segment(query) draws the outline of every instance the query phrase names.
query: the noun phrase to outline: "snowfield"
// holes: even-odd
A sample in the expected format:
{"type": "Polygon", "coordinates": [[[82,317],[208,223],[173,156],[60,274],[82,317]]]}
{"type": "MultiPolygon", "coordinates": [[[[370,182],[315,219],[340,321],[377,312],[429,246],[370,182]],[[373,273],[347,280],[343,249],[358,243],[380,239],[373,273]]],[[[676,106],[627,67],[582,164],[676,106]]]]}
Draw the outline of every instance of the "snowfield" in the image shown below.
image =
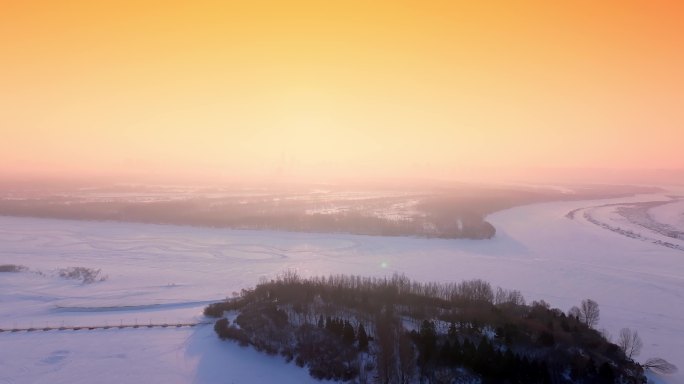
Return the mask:
{"type": "Polygon", "coordinates": [[[677,199],[673,199],[673,201],[669,203],[660,205],[650,209],[648,212],[649,216],[658,222],[668,225],[684,232],[684,198],[677,199]]]}
{"type": "MultiPolygon", "coordinates": [[[[498,212],[487,218],[498,230],[493,240],[457,240],[232,230],[160,225],[0,217],[0,264],[27,265],[29,272],[0,273],[0,329],[191,322],[203,322],[202,309],[208,302],[220,300],[289,268],[305,276],[338,273],[381,276],[398,272],[418,280],[443,282],[481,277],[500,287],[520,290],[529,301],[542,299],[565,311],[587,297],[598,301],[602,313],[599,326],[615,336],[623,326],[638,330],[645,344],[638,361],[660,356],[680,367],[680,372],[670,376],[651,376],[654,381],[684,384],[684,251],[651,241],[663,238],[684,246],[684,239],[673,239],[626,219],[616,211],[626,204],[660,201],[672,203],[648,206],[648,217],[665,225],[676,226],[681,222],[684,204],[669,197],[669,193],[616,199],[535,204],[498,212]],[[87,284],[58,277],[59,268],[82,267],[100,269],[106,280],[87,284]],[[641,237],[630,237],[613,228],[627,228],[641,237]]],[[[209,324],[190,328],[152,328],[64,331],[0,332],[0,383],[119,383],[123,382],[210,383],[314,382],[305,370],[229,342],[220,342],[209,324]]]]}
{"type": "Polygon", "coordinates": [[[292,364],[284,364],[281,357],[264,356],[252,349],[240,347],[236,344],[223,342],[217,338],[211,325],[200,328],[192,329],[185,328],[81,331],[14,333],[2,335],[2,358],[0,362],[0,383],[81,383],[85,384],[98,383],[248,383],[320,383],[309,376],[307,371],[292,364]]]}

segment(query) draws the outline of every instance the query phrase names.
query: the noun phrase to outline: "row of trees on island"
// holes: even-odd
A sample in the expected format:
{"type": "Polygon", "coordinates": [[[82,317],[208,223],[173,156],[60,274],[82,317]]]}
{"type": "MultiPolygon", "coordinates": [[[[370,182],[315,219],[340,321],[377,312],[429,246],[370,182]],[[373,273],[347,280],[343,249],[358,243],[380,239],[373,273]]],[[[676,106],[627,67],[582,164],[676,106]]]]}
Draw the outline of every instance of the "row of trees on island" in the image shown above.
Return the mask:
{"type": "Polygon", "coordinates": [[[644,383],[644,368],[668,372],[675,368],[662,359],[640,364],[634,361],[642,345],[637,333],[630,330],[621,332],[616,344],[596,329],[600,313],[597,302],[588,299],[566,313],[539,300],[527,305],[519,291],[494,288],[482,279],[454,283],[418,283],[400,275],[384,278],[373,278],[340,275],[303,279],[290,271],[271,281],[264,281],[252,289],[244,290],[236,298],[208,306],[204,314],[218,318],[215,329],[220,338],[233,340],[269,354],[279,354],[302,367],[307,367],[312,377],[347,381],[393,383],[465,383],[478,381],[485,383],[644,383]]]}

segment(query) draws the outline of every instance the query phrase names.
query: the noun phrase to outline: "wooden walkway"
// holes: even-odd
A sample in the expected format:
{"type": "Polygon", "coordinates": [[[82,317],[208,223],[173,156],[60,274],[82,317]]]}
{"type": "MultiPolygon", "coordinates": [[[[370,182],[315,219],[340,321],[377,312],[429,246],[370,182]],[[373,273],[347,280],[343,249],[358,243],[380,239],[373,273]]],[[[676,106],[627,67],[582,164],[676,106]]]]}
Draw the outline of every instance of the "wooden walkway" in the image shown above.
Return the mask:
{"type": "Polygon", "coordinates": [[[33,332],[62,331],[81,331],[96,330],[119,329],[136,329],[159,328],[171,328],[192,327],[211,324],[214,322],[208,321],[201,322],[166,323],[129,324],[109,325],[81,326],[64,326],[44,327],[14,328],[0,328],[0,333],[33,332]]]}

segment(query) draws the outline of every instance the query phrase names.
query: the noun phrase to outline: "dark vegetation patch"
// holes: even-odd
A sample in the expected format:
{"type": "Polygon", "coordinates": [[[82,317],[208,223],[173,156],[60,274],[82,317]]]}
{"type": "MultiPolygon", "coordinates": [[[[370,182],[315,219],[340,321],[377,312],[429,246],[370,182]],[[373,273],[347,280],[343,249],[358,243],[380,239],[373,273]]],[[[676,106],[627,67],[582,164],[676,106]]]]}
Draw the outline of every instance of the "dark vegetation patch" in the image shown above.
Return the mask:
{"type": "Polygon", "coordinates": [[[0,265],[0,272],[8,272],[13,273],[24,272],[28,271],[28,267],[22,265],[6,264],[2,264],[4,265],[0,265]]]}
{"type": "Polygon", "coordinates": [[[237,298],[207,306],[205,315],[218,318],[214,328],[220,338],[231,340],[269,354],[279,354],[307,369],[314,378],[349,381],[391,383],[452,383],[456,382],[509,383],[646,383],[642,367],[625,355],[624,351],[590,326],[598,320],[598,305],[587,299],[570,316],[542,301],[526,305],[520,292],[492,288],[488,282],[477,280],[446,284],[413,282],[401,275],[388,278],[364,278],[356,276],[334,276],[303,279],[292,273],[287,273],[274,280],[260,283],[253,289],[243,290],[237,298]]]}
{"type": "Polygon", "coordinates": [[[486,239],[495,236],[495,228],[484,218],[490,213],[515,206],[538,202],[622,196],[649,190],[621,186],[577,187],[573,195],[550,189],[513,187],[477,187],[465,186],[444,188],[431,188],[428,192],[410,189],[386,190],[357,190],[340,188],[320,193],[306,190],[202,191],[185,192],[179,191],[151,191],[140,186],[131,190],[94,189],[40,194],[28,191],[4,192],[12,198],[4,198],[0,189],[0,215],[90,220],[107,220],[247,229],[266,229],[307,232],[348,233],[367,235],[486,239]],[[149,199],[136,199],[137,194],[154,196],[149,199]]]}
{"type": "Polygon", "coordinates": [[[67,279],[76,280],[80,280],[84,284],[90,284],[99,281],[104,281],[107,279],[107,275],[102,275],[100,269],[96,269],[84,267],[70,267],[66,268],[63,268],[58,271],[58,275],[63,278],[67,279]]]}

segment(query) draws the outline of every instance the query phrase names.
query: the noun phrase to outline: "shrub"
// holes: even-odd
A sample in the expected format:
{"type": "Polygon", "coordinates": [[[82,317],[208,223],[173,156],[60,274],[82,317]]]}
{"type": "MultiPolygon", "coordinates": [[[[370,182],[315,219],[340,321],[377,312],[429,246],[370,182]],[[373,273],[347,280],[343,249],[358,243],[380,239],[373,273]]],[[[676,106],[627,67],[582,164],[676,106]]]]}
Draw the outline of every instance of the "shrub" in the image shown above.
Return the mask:
{"type": "Polygon", "coordinates": [[[103,281],[107,279],[107,276],[100,276],[101,270],[99,269],[95,269],[83,267],[70,267],[68,268],[64,268],[59,270],[59,276],[66,279],[81,280],[83,284],[88,284],[93,283],[97,281],[103,281]]]}
{"type": "Polygon", "coordinates": [[[4,265],[0,265],[0,272],[24,272],[28,270],[28,268],[24,266],[20,265],[8,264],[2,264],[4,265]]]}

